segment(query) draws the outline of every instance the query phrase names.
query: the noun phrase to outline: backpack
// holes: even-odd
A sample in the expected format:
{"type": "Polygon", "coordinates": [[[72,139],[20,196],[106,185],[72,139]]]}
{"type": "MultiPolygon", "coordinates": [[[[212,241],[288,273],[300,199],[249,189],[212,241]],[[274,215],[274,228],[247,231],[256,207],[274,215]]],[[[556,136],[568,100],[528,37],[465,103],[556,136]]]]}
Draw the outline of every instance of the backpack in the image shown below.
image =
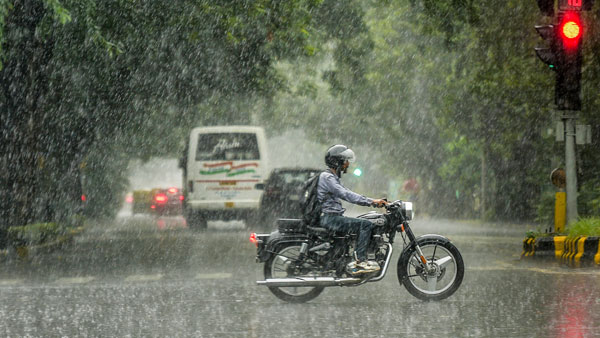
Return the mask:
{"type": "Polygon", "coordinates": [[[320,220],[321,208],[321,204],[318,200],[317,194],[319,181],[320,173],[311,177],[306,181],[303,184],[301,188],[301,203],[302,219],[305,224],[311,226],[318,225],[320,220]]]}

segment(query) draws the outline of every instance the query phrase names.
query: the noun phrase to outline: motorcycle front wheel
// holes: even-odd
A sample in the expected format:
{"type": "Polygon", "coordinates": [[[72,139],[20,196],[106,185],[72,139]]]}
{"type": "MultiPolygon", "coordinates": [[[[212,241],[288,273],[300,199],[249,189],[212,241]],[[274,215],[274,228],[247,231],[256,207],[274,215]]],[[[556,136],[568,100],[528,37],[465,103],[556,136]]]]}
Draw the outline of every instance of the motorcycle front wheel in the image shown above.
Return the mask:
{"type": "MultiPolygon", "coordinates": [[[[300,245],[293,243],[288,243],[277,247],[277,254],[273,254],[269,260],[264,265],[264,275],[265,279],[278,278],[283,278],[306,277],[312,275],[300,272],[305,266],[298,267],[297,260],[300,255],[300,245]]],[[[309,286],[295,287],[277,287],[271,286],[267,288],[278,298],[285,301],[295,303],[301,303],[309,301],[317,297],[324,289],[324,287],[313,287],[309,286]]]]}
{"type": "Polygon", "coordinates": [[[414,296],[422,300],[429,300],[436,301],[444,299],[452,295],[461,285],[464,274],[464,263],[461,255],[457,248],[448,240],[439,238],[424,238],[417,241],[429,265],[429,269],[425,269],[422,264],[419,255],[414,247],[403,253],[403,255],[399,258],[397,270],[399,282],[414,296]]]}

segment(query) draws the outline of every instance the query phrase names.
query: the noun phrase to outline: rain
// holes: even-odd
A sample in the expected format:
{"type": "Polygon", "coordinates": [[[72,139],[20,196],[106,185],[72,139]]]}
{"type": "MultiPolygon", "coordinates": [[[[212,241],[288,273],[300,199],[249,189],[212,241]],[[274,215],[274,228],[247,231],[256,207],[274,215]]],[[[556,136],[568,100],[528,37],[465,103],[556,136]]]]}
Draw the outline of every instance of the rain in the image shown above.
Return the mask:
{"type": "MultiPolygon", "coordinates": [[[[522,258],[525,238],[560,236],[600,237],[600,61],[599,8],[593,1],[509,1],[486,3],[450,0],[373,1],[339,0],[242,1],[0,0],[0,305],[0,337],[319,337],[501,337],[589,337],[599,335],[600,275],[598,250],[576,268],[550,258],[522,258]],[[310,278],[351,284],[327,287],[318,297],[297,303],[283,301],[272,289],[256,283],[270,278],[269,264],[300,260],[282,255],[275,243],[266,250],[275,258],[261,261],[261,247],[284,233],[276,219],[301,219],[299,187],[307,178],[326,169],[324,161],[328,148],[339,143],[351,148],[357,157],[340,180],[346,188],[373,199],[385,199],[404,209],[412,202],[415,217],[409,224],[416,237],[432,234],[444,236],[461,254],[465,273],[448,298],[424,302],[403,285],[402,251],[411,252],[403,230],[381,251],[384,279],[356,284],[348,272],[331,270],[310,278]],[[565,58],[544,58],[543,47],[557,54],[557,45],[539,32],[541,25],[560,25],[562,19],[575,17],[581,26],[576,75],[562,70],[572,66],[565,58]],[[268,201],[268,195],[286,192],[285,200],[268,201]]],[[[460,260],[449,248],[445,258],[436,258],[437,248],[424,254],[434,270],[416,270],[426,288],[436,287],[454,268],[461,271],[460,260]]],[[[395,211],[343,203],[346,216],[354,217],[374,211],[392,220],[395,211]]]]}

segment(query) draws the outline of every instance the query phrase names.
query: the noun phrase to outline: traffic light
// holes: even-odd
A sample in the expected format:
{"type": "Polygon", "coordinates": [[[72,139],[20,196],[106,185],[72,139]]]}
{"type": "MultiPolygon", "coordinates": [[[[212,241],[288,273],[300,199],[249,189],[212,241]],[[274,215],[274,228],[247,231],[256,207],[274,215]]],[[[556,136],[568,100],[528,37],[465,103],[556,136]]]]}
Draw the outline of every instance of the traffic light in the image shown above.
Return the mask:
{"type": "Polygon", "coordinates": [[[353,174],[358,177],[360,177],[362,174],[362,170],[360,168],[356,168],[355,170],[354,168],[353,174]]]}
{"type": "Polygon", "coordinates": [[[548,25],[535,26],[535,28],[543,39],[548,41],[549,47],[535,47],[536,55],[553,70],[556,72],[555,102],[559,110],[581,110],[580,89],[582,59],[581,44],[583,32],[583,27],[580,15],[578,11],[559,11],[555,19],[554,24],[548,25]]]}
{"type": "Polygon", "coordinates": [[[557,18],[557,30],[559,53],[558,67],[556,81],[555,102],[559,110],[581,110],[580,87],[581,78],[582,56],[581,45],[583,30],[579,13],[574,11],[560,12],[557,18]]]}
{"type": "Polygon", "coordinates": [[[549,43],[549,47],[536,47],[535,51],[538,57],[545,63],[549,66],[549,68],[556,71],[557,64],[558,60],[559,48],[557,42],[556,34],[556,30],[554,25],[541,25],[539,26],[535,26],[536,31],[538,32],[541,37],[549,43]]]}

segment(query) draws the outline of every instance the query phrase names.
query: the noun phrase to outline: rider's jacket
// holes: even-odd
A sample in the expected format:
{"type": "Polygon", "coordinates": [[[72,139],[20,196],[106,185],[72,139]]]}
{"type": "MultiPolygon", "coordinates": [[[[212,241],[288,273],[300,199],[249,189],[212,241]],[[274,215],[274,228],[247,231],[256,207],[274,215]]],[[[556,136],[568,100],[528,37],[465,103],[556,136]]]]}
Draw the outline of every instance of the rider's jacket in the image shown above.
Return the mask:
{"type": "Polygon", "coordinates": [[[368,206],[374,203],[372,199],[356,193],[344,187],[341,183],[339,177],[329,171],[326,171],[320,174],[317,192],[317,196],[322,208],[322,212],[326,214],[333,214],[342,215],[345,210],[342,206],[341,199],[351,203],[364,206],[368,206]]]}

